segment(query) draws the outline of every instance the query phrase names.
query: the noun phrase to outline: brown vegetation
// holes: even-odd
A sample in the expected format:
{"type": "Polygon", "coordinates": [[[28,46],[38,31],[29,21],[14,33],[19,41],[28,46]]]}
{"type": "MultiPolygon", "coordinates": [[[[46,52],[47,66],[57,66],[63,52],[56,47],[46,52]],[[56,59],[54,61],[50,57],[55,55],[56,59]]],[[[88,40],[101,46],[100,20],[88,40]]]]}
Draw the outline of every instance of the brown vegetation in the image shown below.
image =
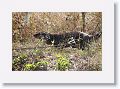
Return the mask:
{"type": "Polygon", "coordinates": [[[85,50],[78,49],[76,48],[69,48],[71,47],[60,49],[61,48],[50,47],[39,39],[35,39],[33,35],[37,33],[38,32],[47,32],[53,34],[58,34],[68,32],[79,31],[83,31],[88,34],[94,34],[101,30],[102,30],[102,13],[100,12],[86,12],[82,13],[78,12],[13,12],[12,15],[12,41],[13,41],[12,45],[13,51],[12,49],[13,57],[12,70],[17,71],[30,71],[49,70],[47,71],[54,70],[58,70],[63,71],[67,70],[72,71],[101,71],[102,69],[102,37],[101,37],[97,40],[91,42],[85,50]],[[99,26],[96,25],[100,24],[99,25],[99,26]],[[27,49],[22,49],[25,48],[27,49]]]}

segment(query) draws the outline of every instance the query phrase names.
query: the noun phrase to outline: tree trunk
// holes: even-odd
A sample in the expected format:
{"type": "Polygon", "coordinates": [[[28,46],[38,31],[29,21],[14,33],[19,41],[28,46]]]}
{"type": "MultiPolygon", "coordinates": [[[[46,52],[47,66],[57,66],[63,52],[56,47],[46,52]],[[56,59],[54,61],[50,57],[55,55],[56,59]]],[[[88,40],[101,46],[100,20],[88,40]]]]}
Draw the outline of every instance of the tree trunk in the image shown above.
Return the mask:
{"type": "Polygon", "coordinates": [[[82,20],[83,22],[82,31],[85,32],[85,12],[82,12],[82,20]]]}

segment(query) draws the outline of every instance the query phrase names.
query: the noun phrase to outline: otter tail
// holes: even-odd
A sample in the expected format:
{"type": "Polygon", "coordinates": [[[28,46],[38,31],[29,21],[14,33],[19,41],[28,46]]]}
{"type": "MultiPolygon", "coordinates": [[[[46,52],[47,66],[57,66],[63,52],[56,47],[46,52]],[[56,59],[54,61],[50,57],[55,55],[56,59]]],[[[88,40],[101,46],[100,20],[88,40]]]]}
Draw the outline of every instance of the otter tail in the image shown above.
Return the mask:
{"type": "Polygon", "coordinates": [[[102,31],[100,31],[96,33],[93,37],[94,40],[96,40],[102,36],[102,31]]]}

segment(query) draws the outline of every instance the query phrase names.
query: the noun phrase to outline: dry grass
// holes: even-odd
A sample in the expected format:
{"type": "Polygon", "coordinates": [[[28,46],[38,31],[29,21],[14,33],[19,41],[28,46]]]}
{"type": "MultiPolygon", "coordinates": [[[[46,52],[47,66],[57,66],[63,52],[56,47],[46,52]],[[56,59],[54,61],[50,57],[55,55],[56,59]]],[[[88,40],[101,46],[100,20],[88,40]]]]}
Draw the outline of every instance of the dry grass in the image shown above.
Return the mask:
{"type": "MultiPolygon", "coordinates": [[[[38,71],[38,69],[40,70],[43,66],[47,61],[47,68],[43,68],[47,71],[57,71],[59,70],[57,64],[58,56],[57,58],[58,53],[63,59],[68,60],[68,63],[66,60],[66,64],[70,64],[68,65],[70,66],[64,70],[73,71],[101,71],[102,69],[102,38],[99,38],[99,40],[91,42],[88,48],[87,46],[85,50],[81,50],[76,48],[69,48],[71,47],[60,49],[61,48],[47,47],[49,45],[47,45],[39,40],[34,38],[33,35],[37,32],[41,32],[41,31],[53,33],[61,33],[71,31],[81,31],[82,27],[82,20],[81,13],[77,13],[73,12],[72,13],[66,12],[56,13],[52,12],[46,13],[37,13],[39,12],[33,13],[25,13],[14,12],[12,22],[13,22],[12,26],[13,32],[12,37],[13,35],[13,49],[22,48],[34,48],[34,49],[17,50],[13,50],[13,67],[12,69],[16,71],[25,71],[29,68],[30,71],[34,71],[34,70],[38,71]],[[37,66],[37,69],[27,65],[28,68],[26,68],[26,64],[32,64],[36,66],[37,66]],[[42,62],[39,69],[38,67],[37,62],[42,62]],[[35,48],[36,47],[43,47],[43,46],[47,48],[35,48]],[[21,62],[21,60],[24,60],[24,63],[21,62]],[[14,61],[17,59],[19,59],[19,61],[14,61]],[[28,16],[27,17],[27,18],[24,17],[28,16]],[[26,56],[26,57],[23,56],[27,55],[26,56]],[[68,20],[65,19],[67,18],[68,20]]],[[[97,29],[93,29],[96,27],[97,23],[101,23],[102,17],[101,13],[95,12],[87,13],[86,12],[86,17],[85,19],[86,23],[85,32],[88,33],[96,32],[99,30],[97,29]]],[[[67,66],[63,63],[60,67],[64,68],[67,66]]]]}

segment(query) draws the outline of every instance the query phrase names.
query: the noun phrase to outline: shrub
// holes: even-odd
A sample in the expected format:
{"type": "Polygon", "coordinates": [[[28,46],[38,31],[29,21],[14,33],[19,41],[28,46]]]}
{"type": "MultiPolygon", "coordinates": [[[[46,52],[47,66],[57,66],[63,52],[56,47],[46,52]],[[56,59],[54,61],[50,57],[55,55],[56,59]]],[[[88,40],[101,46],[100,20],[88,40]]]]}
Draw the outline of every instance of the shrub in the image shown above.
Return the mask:
{"type": "Polygon", "coordinates": [[[27,59],[27,55],[25,54],[21,54],[20,56],[14,59],[13,58],[12,65],[12,70],[15,71],[13,70],[18,71],[19,69],[19,71],[23,69],[24,65],[25,63],[26,65],[27,59]]]}
{"type": "Polygon", "coordinates": [[[40,61],[42,62],[38,62],[35,64],[36,66],[35,70],[41,70],[46,71],[47,69],[48,62],[46,61],[40,61]]]}
{"type": "Polygon", "coordinates": [[[61,71],[65,71],[65,70],[69,69],[70,65],[70,63],[68,59],[60,55],[57,55],[57,59],[58,57],[57,62],[57,69],[61,71]]]}
{"type": "Polygon", "coordinates": [[[33,70],[31,71],[35,70],[36,66],[33,64],[26,64],[24,68],[25,71],[30,71],[33,70]]]}

